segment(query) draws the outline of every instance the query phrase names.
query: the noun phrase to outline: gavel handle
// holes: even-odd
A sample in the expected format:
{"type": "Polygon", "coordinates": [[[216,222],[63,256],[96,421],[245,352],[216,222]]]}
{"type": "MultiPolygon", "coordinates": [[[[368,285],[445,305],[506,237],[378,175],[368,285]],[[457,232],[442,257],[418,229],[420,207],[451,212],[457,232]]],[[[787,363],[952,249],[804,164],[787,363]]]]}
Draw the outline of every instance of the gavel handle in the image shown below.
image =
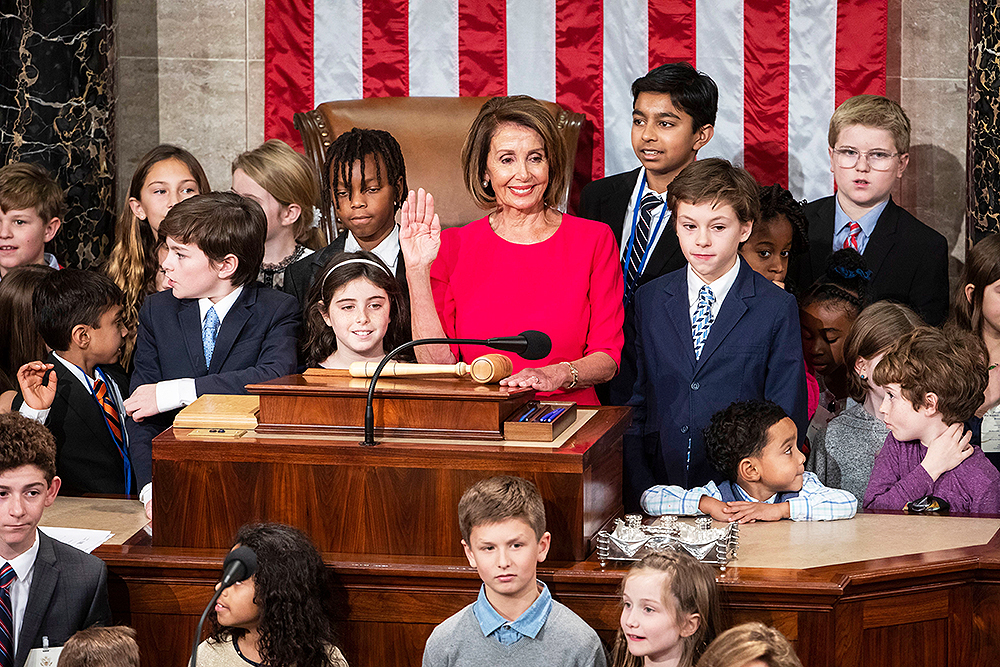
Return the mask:
{"type": "MultiPolygon", "coordinates": [[[[463,362],[459,362],[455,364],[419,364],[396,362],[389,362],[382,371],[381,375],[390,377],[413,376],[442,375],[450,375],[461,377],[469,373],[469,365],[463,362]]],[[[348,369],[351,376],[361,378],[372,377],[379,362],[353,362],[348,369]]]]}

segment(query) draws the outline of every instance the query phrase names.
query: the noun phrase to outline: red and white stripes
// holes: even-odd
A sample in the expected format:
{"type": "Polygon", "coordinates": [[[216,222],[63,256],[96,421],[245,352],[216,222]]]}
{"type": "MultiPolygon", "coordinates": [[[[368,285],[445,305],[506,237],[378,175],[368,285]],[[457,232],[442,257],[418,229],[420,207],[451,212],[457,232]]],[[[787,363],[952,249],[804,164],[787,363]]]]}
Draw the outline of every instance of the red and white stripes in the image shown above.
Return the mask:
{"type": "Polygon", "coordinates": [[[798,197],[817,198],[833,191],[826,145],[828,120],[836,104],[857,93],[885,93],[887,0],[617,0],[603,3],[577,0],[266,0],[265,135],[300,144],[290,116],[327,100],[383,96],[464,96],[528,94],[585,114],[592,127],[582,135],[576,177],[581,182],[637,166],[630,144],[631,82],[658,64],[686,59],[713,77],[721,90],[715,136],[700,155],[719,155],[746,166],[762,184],[782,183],[798,197]]]}

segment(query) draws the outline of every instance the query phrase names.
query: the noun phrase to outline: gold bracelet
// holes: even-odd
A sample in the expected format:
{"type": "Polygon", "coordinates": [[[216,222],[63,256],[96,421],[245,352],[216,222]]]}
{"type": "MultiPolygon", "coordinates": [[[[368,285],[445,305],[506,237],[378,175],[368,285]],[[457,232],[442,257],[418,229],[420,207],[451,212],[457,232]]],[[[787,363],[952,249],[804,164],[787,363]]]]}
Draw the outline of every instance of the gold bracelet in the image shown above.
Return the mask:
{"type": "Polygon", "coordinates": [[[574,388],[578,384],[579,374],[577,369],[570,361],[562,361],[561,364],[566,364],[569,368],[573,379],[571,384],[566,388],[570,389],[574,388]]]}

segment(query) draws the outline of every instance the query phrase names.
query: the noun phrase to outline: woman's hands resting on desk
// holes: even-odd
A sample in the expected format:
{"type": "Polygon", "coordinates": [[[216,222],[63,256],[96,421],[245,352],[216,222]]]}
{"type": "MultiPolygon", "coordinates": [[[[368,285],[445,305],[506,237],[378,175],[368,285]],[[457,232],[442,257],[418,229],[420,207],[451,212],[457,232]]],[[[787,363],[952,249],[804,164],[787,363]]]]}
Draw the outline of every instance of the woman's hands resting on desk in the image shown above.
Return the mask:
{"type": "Polygon", "coordinates": [[[587,387],[610,380],[617,371],[617,366],[611,357],[603,352],[597,352],[572,362],[562,362],[537,368],[526,368],[511,376],[500,381],[500,386],[528,387],[541,392],[550,392],[573,385],[574,376],[570,365],[577,370],[575,389],[587,387]]]}

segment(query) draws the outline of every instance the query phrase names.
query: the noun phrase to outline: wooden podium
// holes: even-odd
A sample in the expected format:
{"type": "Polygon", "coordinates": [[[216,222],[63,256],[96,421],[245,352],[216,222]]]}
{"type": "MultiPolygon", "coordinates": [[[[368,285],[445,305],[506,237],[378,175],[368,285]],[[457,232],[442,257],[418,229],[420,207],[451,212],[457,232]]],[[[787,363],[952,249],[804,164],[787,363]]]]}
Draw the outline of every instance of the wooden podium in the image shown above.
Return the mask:
{"type": "Polygon", "coordinates": [[[466,379],[388,379],[377,384],[375,408],[377,447],[360,446],[367,381],[343,376],[290,376],[247,388],[261,399],[256,431],[212,433],[210,429],[170,429],[153,441],[154,546],[228,548],[237,529],[248,521],[278,521],[293,524],[311,536],[320,550],[368,556],[462,556],[456,506],[466,488],[480,479],[505,473],[533,480],[544,498],[554,560],[583,561],[593,551],[597,532],[621,514],[622,436],[630,421],[630,410],[618,407],[583,410],[561,446],[502,441],[503,420],[533,397],[533,391],[475,384],[466,379]]]}

